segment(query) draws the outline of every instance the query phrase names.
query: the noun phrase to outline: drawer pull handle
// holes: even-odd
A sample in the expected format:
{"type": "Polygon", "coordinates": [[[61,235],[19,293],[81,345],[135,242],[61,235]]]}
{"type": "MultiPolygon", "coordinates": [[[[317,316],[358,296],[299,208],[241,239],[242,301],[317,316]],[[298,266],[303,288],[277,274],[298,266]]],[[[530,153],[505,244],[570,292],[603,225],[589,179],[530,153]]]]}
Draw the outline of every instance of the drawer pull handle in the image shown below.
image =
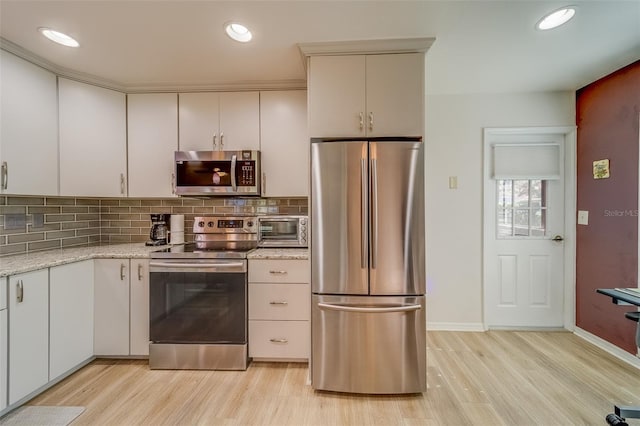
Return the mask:
{"type": "Polygon", "coordinates": [[[269,273],[272,274],[278,274],[280,275],[287,274],[287,271],[283,270],[270,270],[269,273]]]}
{"type": "Polygon", "coordinates": [[[288,343],[288,340],[283,338],[272,338],[271,337],[270,342],[275,343],[284,344],[288,343]]]}
{"type": "Polygon", "coordinates": [[[288,305],[288,302],[286,301],[272,301],[268,303],[270,303],[270,305],[288,305]]]}

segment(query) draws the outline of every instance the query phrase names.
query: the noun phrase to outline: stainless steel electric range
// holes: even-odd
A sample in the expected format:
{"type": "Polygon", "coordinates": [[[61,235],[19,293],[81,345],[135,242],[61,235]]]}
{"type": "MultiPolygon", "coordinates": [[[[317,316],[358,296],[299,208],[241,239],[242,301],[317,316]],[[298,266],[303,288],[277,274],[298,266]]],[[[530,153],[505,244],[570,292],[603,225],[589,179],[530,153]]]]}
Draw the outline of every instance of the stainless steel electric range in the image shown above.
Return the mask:
{"type": "Polygon", "coordinates": [[[247,298],[248,294],[247,273],[247,253],[257,247],[257,222],[255,217],[239,216],[195,217],[193,228],[195,242],[171,247],[151,253],[150,270],[150,345],[149,364],[151,369],[190,369],[245,370],[249,362],[247,346],[247,298]]]}

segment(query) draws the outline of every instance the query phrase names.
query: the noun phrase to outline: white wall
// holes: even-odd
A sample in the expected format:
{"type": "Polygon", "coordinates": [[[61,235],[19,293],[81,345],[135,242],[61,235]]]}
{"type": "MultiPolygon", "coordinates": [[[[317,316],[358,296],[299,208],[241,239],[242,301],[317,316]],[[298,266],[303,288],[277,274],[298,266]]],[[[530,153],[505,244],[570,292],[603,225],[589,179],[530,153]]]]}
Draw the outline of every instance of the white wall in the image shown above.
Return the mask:
{"type": "Polygon", "coordinates": [[[548,92],[544,93],[445,95],[426,95],[426,217],[427,327],[431,329],[481,330],[483,321],[482,286],[482,237],[483,127],[496,127],[566,126],[575,124],[575,92],[548,92]],[[458,176],[458,189],[449,189],[449,176],[458,176]]]}

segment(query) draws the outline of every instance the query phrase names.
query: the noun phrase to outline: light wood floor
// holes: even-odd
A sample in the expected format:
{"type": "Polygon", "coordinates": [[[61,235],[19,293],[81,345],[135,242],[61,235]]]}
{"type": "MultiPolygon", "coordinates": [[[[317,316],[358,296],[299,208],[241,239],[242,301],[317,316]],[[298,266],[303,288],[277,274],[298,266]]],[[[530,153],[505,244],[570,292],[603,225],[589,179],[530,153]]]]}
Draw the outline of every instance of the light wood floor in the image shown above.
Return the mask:
{"type": "MultiPolygon", "coordinates": [[[[33,400],[29,405],[62,405],[85,406],[86,410],[72,425],[80,425],[367,425],[567,425],[576,424],[605,425],[604,416],[611,412],[614,403],[640,405],[640,372],[568,332],[529,332],[493,331],[484,333],[430,332],[428,336],[428,389],[425,394],[406,396],[361,396],[316,392],[307,383],[307,364],[253,363],[246,372],[198,371],[150,371],[145,361],[115,360],[97,360],[33,400]]],[[[640,425],[640,421],[629,419],[629,424],[640,425]]]]}

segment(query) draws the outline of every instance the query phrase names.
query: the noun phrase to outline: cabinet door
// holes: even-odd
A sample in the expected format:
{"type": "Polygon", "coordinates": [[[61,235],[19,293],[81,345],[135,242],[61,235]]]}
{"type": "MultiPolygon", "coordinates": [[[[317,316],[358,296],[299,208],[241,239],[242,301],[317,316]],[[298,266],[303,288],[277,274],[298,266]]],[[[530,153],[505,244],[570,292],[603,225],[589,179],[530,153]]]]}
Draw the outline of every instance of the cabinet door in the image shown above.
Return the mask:
{"type": "Polygon", "coordinates": [[[49,354],[49,316],[48,269],[36,271],[9,277],[9,395],[9,404],[15,403],[48,382],[49,354]]]}
{"type": "Polygon", "coordinates": [[[7,407],[7,373],[8,365],[7,361],[8,353],[8,313],[7,309],[2,309],[0,312],[0,411],[7,407]]]}
{"type": "Polygon", "coordinates": [[[96,259],[94,265],[94,355],[120,356],[129,355],[129,259],[96,259]]]}
{"type": "Polygon", "coordinates": [[[219,139],[219,93],[180,93],[179,98],[179,151],[202,151],[218,149],[219,139]]]}
{"type": "Polygon", "coordinates": [[[149,355],[149,268],[148,270],[149,261],[145,259],[131,259],[130,296],[130,355],[149,355]]]}
{"type": "Polygon", "coordinates": [[[54,74],[19,58],[5,51],[0,50],[0,85],[2,92],[0,99],[0,163],[6,163],[9,179],[2,179],[4,185],[0,185],[0,192],[8,194],[35,195],[58,195],[58,112],[56,78],[54,74]]]}
{"type": "Polygon", "coordinates": [[[126,196],[126,94],[61,78],[59,82],[60,146],[60,194],[67,196],[126,196]]]}
{"type": "Polygon", "coordinates": [[[422,136],[424,132],[424,85],[425,77],[423,53],[406,54],[372,55],[366,56],[366,91],[367,113],[366,120],[367,135],[372,137],[395,136],[422,136]]]}
{"type": "Polygon", "coordinates": [[[256,150],[260,149],[260,115],[259,92],[231,92],[229,93],[220,93],[220,144],[219,149],[224,150],[256,150]]]}
{"type": "Polygon", "coordinates": [[[90,260],[50,268],[50,334],[49,381],[54,379],[85,361],[93,356],[93,347],[94,319],[93,314],[94,288],[93,284],[94,276],[94,261],[90,260]]]}
{"type": "Polygon", "coordinates": [[[365,111],[365,56],[314,56],[309,59],[308,93],[309,99],[309,132],[311,137],[356,137],[365,135],[364,117],[365,111]]]}
{"type": "Polygon", "coordinates": [[[306,91],[278,91],[260,92],[260,143],[262,167],[262,196],[271,197],[307,197],[309,192],[309,140],[307,122],[307,100],[306,91]]]}
{"type": "Polygon", "coordinates": [[[141,94],[127,95],[128,107],[128,161],[129,181],[128,192],[130,197],[169,197],[174,195],[174,153],[178,148],[178,127],[177,94],[162,94],[141,94]]]}

